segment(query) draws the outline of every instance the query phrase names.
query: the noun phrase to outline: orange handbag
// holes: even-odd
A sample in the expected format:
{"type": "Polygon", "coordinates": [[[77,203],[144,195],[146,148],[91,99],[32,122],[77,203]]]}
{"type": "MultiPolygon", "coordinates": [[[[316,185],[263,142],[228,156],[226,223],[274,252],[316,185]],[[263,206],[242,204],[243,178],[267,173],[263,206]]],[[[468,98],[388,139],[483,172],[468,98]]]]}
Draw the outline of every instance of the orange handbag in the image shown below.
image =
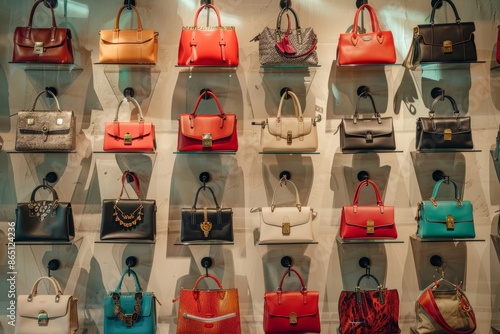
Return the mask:
{"type": "Polygon", "coordinates": [[[178,66],[207,66],[236,67],[239,63],[239,56],[238,41],[234,26],[222,26],[219,12],[215,6],[210,4],[205,4],[199,7],[195,15],[194,26],[184,26],[182,29],[178,52],[178,66]],[[198,27],[198,17],[202,9],[214,9],[217,16],[218,26],[198,27]]]}

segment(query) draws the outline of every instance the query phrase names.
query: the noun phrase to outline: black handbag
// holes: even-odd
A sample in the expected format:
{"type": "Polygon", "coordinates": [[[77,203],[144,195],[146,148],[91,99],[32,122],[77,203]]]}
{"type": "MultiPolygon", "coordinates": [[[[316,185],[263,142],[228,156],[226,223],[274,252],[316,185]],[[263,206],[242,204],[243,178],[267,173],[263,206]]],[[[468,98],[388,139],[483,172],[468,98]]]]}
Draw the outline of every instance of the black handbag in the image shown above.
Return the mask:
{"type": "Polygon", "coordinates": [[[213,190],[209,187],[204,185],[199,188],[196,193],[193,206],[190,208],[183,208],[181,211],[181,233],[180,242],[205,241],[209,242],[216,241],[234,242],[232,218],[233,213],[231,208],[221,208],[218,203],[213,190]],[[213,198],[216,207],[208,208],[210,207],[197,208],[197,203],[199,194],[202,189],[208,189],[213,198]]]}
{"type": "Polygon", "coordinates": [[[140,185],[138,177],[133,173],[127,170],[122,174],[122,188],[118,199],[107,199],[103,200],[100,236],[100,241],[117,242],[123,241],[130,242],[136,241],[141,242],[154,242],[156,233],[156,200],[141,199],[140,192],[140,185]],[[124,187],[128,175],[133,179],[135,189],[138,199],[122,199],[124,187]]]}
{"type": "Polygon", "coordinates": [[[56,191],[50,185],[44,184],[36,187],[33,191],[29,203],[18,203],[16,211],[15,242],[69,242],[74,238],[75,234],[73,217],[71,203],[60,202],[56,191]],[[42,200],[36,201],[35,196],[37,191],[42,188],[50,190],[52,194],[52,200],[42,200]]]}
{"type": "Polygon", "coordinates": [[[457,149],[472,149],[473,145],[471,125],[471,120],[469,116],[461,117],[455,100],[450,96],[446,95],[442,95],[435,98],[431,106],[429,113],[429,117],[421,117],[417,119],[416,128],[416,150],[457,149]],[[445,98],[450,101],[453,109],[454,117],[434,117],[436,105],[445,98]]]}
{"type": "Polygon", "coordinates": [[[357,151],[395,150],[396,146],[395,141],[392,117],[381,117],[377,110],[372,96],[368,91],[359,96],[353,118],[343,118],[340,124],[340,138],[342,152],[357,151]],[[373,108],[375,117],[369,118],[359,118],[359,105],[362,98],[369,98],[373,108]]]}

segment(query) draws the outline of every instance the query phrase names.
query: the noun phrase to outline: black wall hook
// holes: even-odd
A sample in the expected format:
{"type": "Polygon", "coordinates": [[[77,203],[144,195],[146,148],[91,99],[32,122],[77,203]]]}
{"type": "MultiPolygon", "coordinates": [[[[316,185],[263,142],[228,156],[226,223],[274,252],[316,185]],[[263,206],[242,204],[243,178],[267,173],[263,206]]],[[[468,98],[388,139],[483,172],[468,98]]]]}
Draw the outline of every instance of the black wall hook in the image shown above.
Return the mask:
{"type": "Polygon", "coordinates": [[[52,7],[54,10],[58,5],[58,0],[44,0],[44,5],[48,8],[52,7]]]}
{"type": "Polygon", "coordinates": [[[364,85],[357,87],[357,93],[358,97],[366,97],[366,94],[370,92],[369,87],[364,85]]]}
{"type": "Polygon", "coordinates": [[[208,92],[212,92],[212,90],[208,88],[204,88],[200,91],[200,95],[204,94],[204,96],[202,97],[204,100],[208,100],[212,98],[212,95],[208,94],[208,92]]]}
{"type": "Polygon", "coordinates": [[[212,267],[213,265],[213,259],[209,257],[204,257],[203,259],[202,257],[201,264],[204,269],[205,267],[206,273],[207,278],[209,276],[208,269],[212,267]]]}
{"type": "Polygon", "coordinates": [[[136,4],[135,0],[125,0],[124,3],[124,5],[127,5],[127,9],[130,10],[132,10],[132,7],[130,6],[136,6],[136,4]]]}
{"type": "Polygon", "coordinates": [[[289,171],[283,170],[285,171],[281,171],[279,175],[279,179],[281,180],[283,179],[287,180],[291,180],[291,173],[289,171]]]}
{"type": "Polygon", "coordinates": [[[137,177],[136,173],[132,172],[127,170],[128,173],[127,172],[126,179],[127,183],[131,183],[134,182],[134,177],[132,176],[136,176],[137,177]],[[130,175],[131,173],[133,175],[130,175]],[[129,172],[130,174],[128,174],[129,172]]]}
{"type": "Polygon", "coordinates": [[[202,181],[204,189],[206,187],[206,183],[210,182],[211,178],[210,174],[207,172],[202,172],[201,174],[200,172],[199,179],[201,183],[202,181]]]}
{"type": "Polygon", "coordinates": [[[59,95],[58,94],[58,91],[56,87],[51,86],[49,87],[45,87],[45,92],[46,90],[45,97],[48,98],[53,98],[53,96],[47,91],[49,91],[55,96],[59,95]]]}
{"type": "Polygon", "coordinates": [[[136,266],[138,262],[138,261],[137,257],[133,256],[129,256],[125,261],[125,263],[127,266],[128,276],[130,276],[130,269],[136,266]]]}
{"type": "Polygon", "coordinates": [[[54,172],[48,172],[43,180],[46,181],[43,183],[55,183],[58,179],[58,175],[54,172]]]}
{"type": "Polygon", "coordinates": [[[433,7],[437,4],[435,3],[438,3],[436,7],[437,8],[441,8],[443,4],[442,1],[443,0],[431,0],[431,7],[433,7]]]}
{"type": "Polygon", "coordinates": [[[51,277],[51,271],[55,271],[59,269],[60,267],[60,261],[56,259],[53,259],[49,261],[47,266],[48,272],[48,277],[51,277]]]}
{"type": "Polygon", "coordinates": [[[368,4],[368,0],[356,0],[356,7],[359,8],[364,4],[368,4]]]}
{"type": "Polygon", "coordinates": [[[370,176],[368,172],[363,170],[363,171],[358,172],[357,177],[358,181],[362,182],[363,181],[369,180],[370,178],[370,176]]]}
{"type": "Polygon", "coordinates": [[[443,100],[445,95],[445,90],[439,87],[436,87],[431,90],[431,97],[434,99],[441,96],[443,100]]]}
{"type": "Polygon", "coordinates": [[[285,98],[287,101],[290,97],[291,96],[287,93],[294,90],[290,89],[292,88],[287,87],[283,87],[280,91],[280,99],[285,93],[285,98]]]}
{"type": "Polygon", "coordinates": [[[443,263],[441,256],[437,255],[432,255],[430,259],[430,264],[435,267],[442,267],[443,263]]]}
{"type": "Polygon", "coordinates": [[[280,0],[280,8],[284,9],[287,8],[291,8],[292,6],[292,1],[290,0],[280,0]]]}
{"type": "Polygon", "coordinates": [[[450,177],[446,175],[443,171],[439,170],[435,170],[432,174],[432,176],[433,180],[437,182],[443,179],[444,179],[447,184],[449,183],[450,177]]]}
{"type": "Polygon", "coordinates": [[[358,263],[360,267],[365,269],[367,275],[370,275],[371,264],[371,260],[367,257],[363,257],[359,259],[358,263]]]}
{"type": "Polygon", "coordinates": [[[129,97],[134,97],[135,93],[135,91],[132,87],[128,87],[124,89],[122,93],[123,93],[124,97],[128,98],[129,97]]]}
{"type": "Polygon", "coordinates": [[[280,262],[282,266],[288,269],[288,276],[291,276],[291,270],[290,270],[293,264],[293,259],[289,256],[283,256],[280,262]]]}

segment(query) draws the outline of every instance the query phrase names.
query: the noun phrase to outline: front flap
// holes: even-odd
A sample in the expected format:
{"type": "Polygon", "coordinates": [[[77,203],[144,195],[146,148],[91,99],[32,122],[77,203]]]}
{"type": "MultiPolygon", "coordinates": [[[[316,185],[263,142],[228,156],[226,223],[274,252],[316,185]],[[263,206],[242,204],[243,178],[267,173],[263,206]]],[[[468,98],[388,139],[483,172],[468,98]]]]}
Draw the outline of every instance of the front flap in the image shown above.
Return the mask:
{"type": "Polygon", "coordinates": [[[434,206],[432,202],[428,200],[422,202],[421,213],[423,219],[428,222],[433,223],[441,223],[446,224],[448,215],[453,215],[454,223],[467,222],[473,222],[473,210],[471,202],[467,200],[462,201],[462,206],[459,206],[455,200],[437,200],[437,206],[434,206]]]}
{"type": "Polygon", "coordinates": [[[44,48],[50,48],[59,47],[63,45],[68,38],[71,38],[71,33],[69,29],[63,28],[56,28],[54,36],[54,40],[51,40],[52,32],[52,28],[32,28],[30,33],[29,38],[27,38],[29,30],[27,27],[17,27],[14,33],[14,43],[19,46],[25,47],[34,48],[36,42],[42,42],[44,48]]]}
{"type": "Polygon", "coordinates": [[[310,134],[312,130],[313,124],[312,118],[303,118],[301,123],[298,118],[292,117],[281,117],[278,123],[276,118],[268,118],[267,120],[268,130],[271,135],[280,137],[286,139],[290,130],[293,138],[298,138],[310,134]]]}
{"type": "Polygon", "coordinates": [[[140,122],[119,122],[119,133],[117,134],[114,133],[114,122],[105,122],[105,131],[108,136],[114,137],[120,139],[124,139],[125,134],[129,134],[132,135],[132,140],[148,136],[152,133],[154,126],[152,123],[144,122],[144,132],[141,137],[140,130],[140,122]]]}
{"type": "Polygon", "coordinates": [[[312,211],[310,207],[302,206],[300,213],[297,207],[275,207],[273,212],[270,207],[262,207],[261,210],[262,221],[267,225],[275,226],[281,228],[284,223],[290,223],[290,226],[297,226],[305,224],[312,221],[312,211]]]}
{"type": "Polygon", "coordinates": [[[101,41],[108,44],[137,44],[146,43],[154,39],[156,35],[155,31],[150,29],[146,29],[139,31],[132,29],[123,29],[118,31],[110,30],[102,30],[99,32],[101,41]]]}
{"type": "Polygon", "coordinates": [[[433,134],[443,134],[445,130],[451,130],[452,134],[460,134],[467,133],[471,132],[471,121],[469,116],[464,117],[458,117],[458,119],[454,117],[444,118],[427,118],[423,117],[418,119],[417,125],[423,132],[433,134]]]}
{"type": "Polygon", "coordinates": [[[379,125],[377,118],[358,118],[356,125],[353,119],[342,119],[342,125],[344,132],[346,136],[355,137],[360,137],[365,138],[369,131],[373,137],[377,137],[390,135],[393,131],[393,121],[391,116],[387,118],[380,118],[381,122],[379,125]]]}
{"type": "Polygon", "coordinates": [[[191,114],[181,114],[179,121],[179,130],[183,136],[190,138],[201,140],[204,134],[210,133],[212,137],[212,140],[218,140],[224,138],[230,137],[236,129],[236,114],[225,114],[226,118],[223,121],[219,114],[204,114],[196,115],[190,119],[191,114]]]}
{"type": "Polygon", "coordinates": [[[474,22],[462,22],[458,24],[454,23],[430,24],[418,25],[419,33],[422,38],[422,42],[427,45],[442,46],[444,41],[451,41],[453,46],[473,41],[474,37],[475,26],[474,22]]]}
{"type": "MultiPolygon", "coordinates": [[[[120,292],[120,303],[123,314],[134,314],[135,296],[135,292],[120,292]]],[[[153,292],[142,292],[143,296],[140,316],[150,317],[156,297],[154,296],[153,292]]],[[[104,299],[104,312],[106,317],[111,318],[115,318],[114,309],[115,304],[112,297],[113,291],[110,291],[108,295],[104,299]]]]}
{"type": "Polygon", "coordinates": [[[18,316],[25,317],[37,319],[40,311],[44,310],[46,312],[49,319],[53,318],[64,317],[69,310],[69,302],[73,297],[69,295],[60,295],[59,302],[55,302],[56,295],[55,294],[51,295],[37,295],[33,298],[31,302],[28,302],[28,295],[19,295],[17,303],[18,307],[18,316]]]}
{"type": "Polygon", "coordinates": [[[43,133],[42,127],[47,126],[49,132],[52,131],[69,131],[72,125],[74,118],[72,111],[19,111],[18,113],[17,128],[22,132],[24,131],[38,133],[43,133]]]}
{"type": "Polygon", "coordinates": [[[302,292],[298,291],[286,291],[281,293],[281,304],[278,303],[278,292],[265,292],[265,302],[269,315],[275,317],[289,318],[292,312],[296,314],[298,318],[303,317],[310,317],[318,314],[319,310],[318,302],[319,298],[319,294],[318,291],[308,291],[306,297],[306,303],[304,303],[304,296],[302,292]]]}
{"type": "Polygon", "coordinates": [[[353,206],[343,206],[343,212],[345,219],[347,225],[360,227],[366,229],[368,220],[373,221],[375,229],[385,227],[391,226],[395,224],[394,215],[394,206],[357,206],[357,211],[356,213],[353,206]]]}

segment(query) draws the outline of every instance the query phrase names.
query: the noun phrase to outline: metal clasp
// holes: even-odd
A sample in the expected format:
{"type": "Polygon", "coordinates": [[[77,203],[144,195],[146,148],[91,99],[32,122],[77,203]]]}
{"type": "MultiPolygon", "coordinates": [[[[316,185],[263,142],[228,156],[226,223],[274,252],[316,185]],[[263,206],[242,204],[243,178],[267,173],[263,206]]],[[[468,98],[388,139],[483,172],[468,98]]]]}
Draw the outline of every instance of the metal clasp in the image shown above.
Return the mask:
{"type": "Polygon", "coordinates": [[[126,327],[132,327],[133,325],[133,314],[128,314],[126,315],[125,316],[125,323],[126,327]]]}
{"type": "Polygon", "coordinates": [[[209,133],[204,133],[202,137],[202,145],[204,148],[208,148],[212,147],[212,135],[209,133]]]}
{"type": "Polygon", "coordinates": [[[452,139],[452,130],[448,128],[446,129],[444,129],[444,141],[451,141],[452,139]]]}
{"type": "Polygon", "coordinates": [[[287,133],[287,144],[292,144],[292,131],[289,130],[287,133]]]}
{"type": "Polygon", "coordinates": [[[45,123],[42,127],[42,138],[44,142],[46,142],[48,138],[49,129],[47,125],[45,123]]]}
{"type": "Polygon", "coordinates": [[[367,220],[366,225],[366,230],[367,234],[374,234],[375,230],[375,224],[373,220],[367,220]]]}
{"type": "Polygon", "coordinates": [[[35,42],[34,51],[35,54],[43,54],[45,50],[44,47],[43,42],[35,42]]]}
{"type": "Polygon", "coordinates": [[[367,131],[365,134],[366,143],[372,143],[373,141],[373,133],[371,131],[367,131]]]}
{"type": "Polygon", "coordinates": [[[47,312],[44,310],[40,310],[38,314],[38,325],[41,326],[47,326],[49,320],[47,312]]]}
{"type": "Polygon", "coordinates": [[[126,133],[124,136],[124,144],[127,145],[132,145],[132,135],[130,133],[126,133]]]}
{"type": "Polygon", "coordinates": [[[292,325],[296,325],[298,323],[297,314],[295,312],[291,312],[289,315],[289,324],[292,325]]]}
{"type": "Polygon", "coordinates": [[[211,232],[212,227],[212,223],[207,221],[203,221],[205,222],[200,223],[200,227],[204,234],[204,235],[206,239],[209,235],[210,230],[211,232]]]}
{"type": "Polygon", "coordinates": [[[448,230],[454,230],[454,217],[451,215],[447,215],[446,220],[446,226],[448,230]]]}
{"type": "Polygon", "coordinates": [[[453,53],[453,46],[452,41],[448,40],[444,40],[446,41],[443,41],[443,53],[448,54],[453,53]]]}

